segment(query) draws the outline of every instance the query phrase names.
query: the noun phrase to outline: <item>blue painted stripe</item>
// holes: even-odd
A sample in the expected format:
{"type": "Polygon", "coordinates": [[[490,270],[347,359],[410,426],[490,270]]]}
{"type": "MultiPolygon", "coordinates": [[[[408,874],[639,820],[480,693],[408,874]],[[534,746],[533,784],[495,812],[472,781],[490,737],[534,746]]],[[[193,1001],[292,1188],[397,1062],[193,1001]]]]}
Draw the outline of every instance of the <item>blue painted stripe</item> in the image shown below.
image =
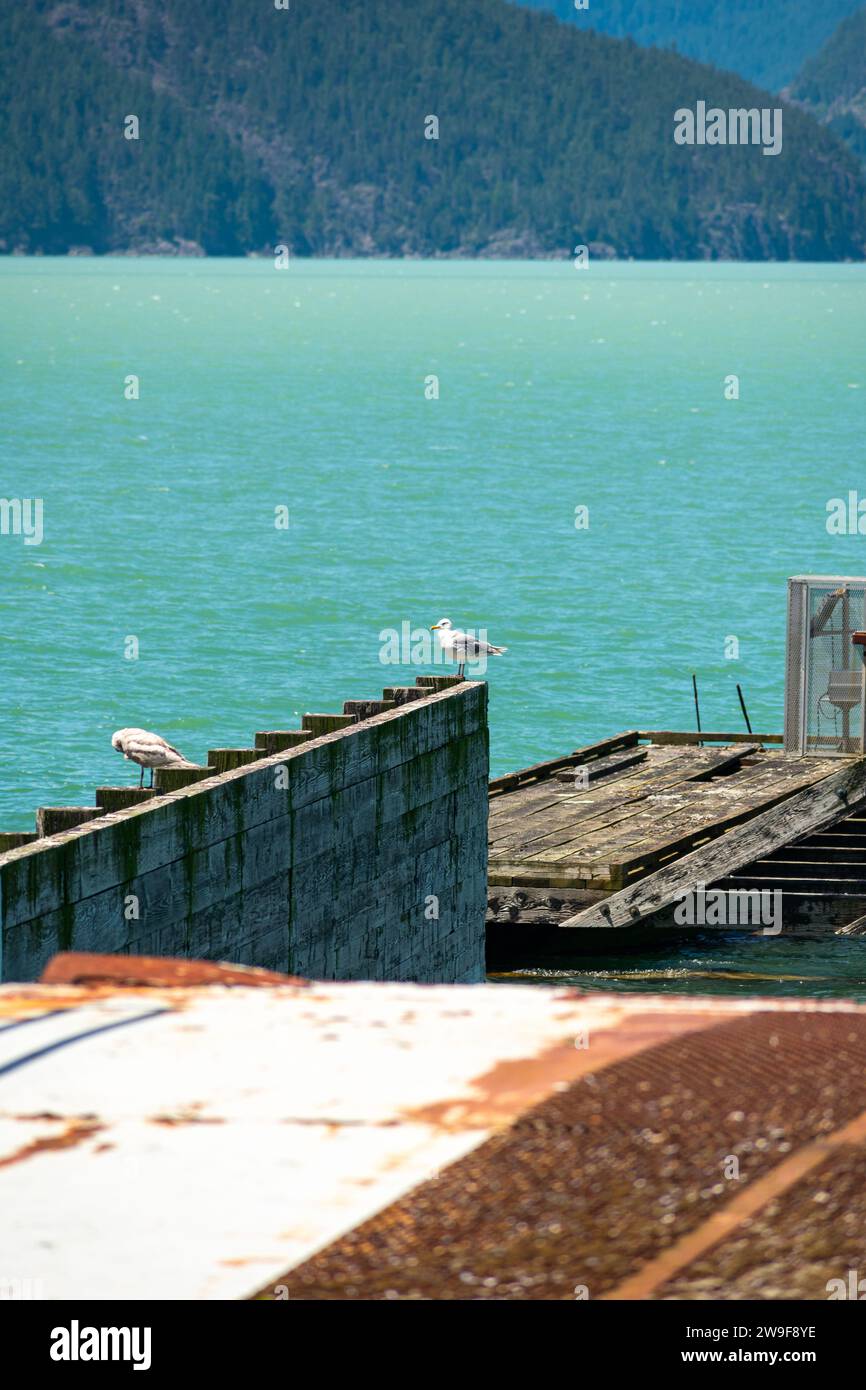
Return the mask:
{"type": "Polygon", "coordinates": [[[5,1064],[0,1066],[0,1078],[27,1064],[75,1043],[172,1012],[170,1008],[160,1008],[129,1018],[108,1023],[62,1039],[19,1057],[5,1064]]]}

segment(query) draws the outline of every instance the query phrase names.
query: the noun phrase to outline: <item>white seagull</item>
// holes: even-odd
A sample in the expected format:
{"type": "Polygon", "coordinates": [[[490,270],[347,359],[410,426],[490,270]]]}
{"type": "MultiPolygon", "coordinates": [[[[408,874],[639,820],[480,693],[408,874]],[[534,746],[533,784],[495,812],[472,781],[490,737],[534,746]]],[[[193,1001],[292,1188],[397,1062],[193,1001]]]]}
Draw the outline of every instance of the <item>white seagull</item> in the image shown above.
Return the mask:
{"type": "Polygon", "coordinates": [[[159,735],[140,728],[123,728],[112,735],[112,745],[115,750],[122,753],[125,759],[133,761],[141,767],[141,773],[139,787],[143,789],[144,769],[151,768],[151,789],[154,781],[154,769],[165,767],[180,767],[193,768],[198,766],[188,760],[175,748],[159,735]]]}
{"type": "Polygon", "coordinates": [[[444,653],[459,662],[458,676],[462,679],[464,675],[464,667],[467,661],[474,661],[489,655],[500,655],[507,651],[508,647],[494,646],[466,632],[454,629],[449,618],[444,618],[430,628],[439,634],[439,641],[444,653]]]}

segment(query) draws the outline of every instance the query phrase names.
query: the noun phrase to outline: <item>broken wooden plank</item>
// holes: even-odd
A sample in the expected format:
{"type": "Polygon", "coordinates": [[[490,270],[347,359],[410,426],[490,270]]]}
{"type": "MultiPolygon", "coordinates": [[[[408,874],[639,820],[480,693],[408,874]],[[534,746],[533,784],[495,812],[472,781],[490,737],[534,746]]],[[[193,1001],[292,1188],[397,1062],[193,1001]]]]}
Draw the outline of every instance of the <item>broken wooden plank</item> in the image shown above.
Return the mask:
{"type": "Polygon", "coordinates": [[[545,779],[558,769],[572,765],[576,765],[618,750],[636,746],[639,737],[637,731],[627,731],[622,734],[581,748],[566,756],[540,763],[493,780],[489,785],[491,794],[512,791],[525,782],[545,779]]]}
{"type": "Polygon", "coordinates": [[[559,889],[529,884],[516,884],[502,887],[491,886],[488,890],[487,926],[517,923],[536,926],[559,923],[582,908],[602,900],[605,894],[599,891],[575,889],[559,889]]]}
{"type": "Polygon", "coordinates": [[[641,731],[638,735],[639,740],[646,740],[659,745],[669,744],[687,746],[695,746],[702,743],[751,743],[781,745],[784,740],[783,735],[777,734],[737,733],[724,733],[704,732],[698,733],[675,731],[641,731]]]}
{"type": "MultiPolygon", "coordinates": [[[[683,780],[695,782],[709,780],[724,772],[733,770],[747,757],[762,752],[759,744],[744,744],[720,753],[709,750],[698,750],[706,755],[698,765],[696,759],[689,759],[693,766],[684,765],[683,780]]],[[[554,780],[567,784],[585,771],[589,785],[610,775],[647,761],[648,749],[639,749],[602,758],[586,764],[553,773],[554,780]]]]}
{"type": "Polygon", "coordinates": [[[835,764],[805,759],[780,759],[776,767],[756,768],[712,784],[685,781],[630,799],[616,800],[601,814],[590,812],[588,817],[573,825],[570,839],[567,826],[550,813],[544,817],[549,833],[499,838],[491,845],[492,860],[505,853],[510,858],[519,856],[536,866],[580,857],[588,848],[601,847],[608,862],[623,863],[625,872],[648,871],[658,865],[658,860],[643,865],[646,856],[682,854],[695,847],[695,839],[721,832],[835,771],[835,764]]]}
{"type": "Polygon", "coordinates": [[[615,774],[623,772],[632,767],[647,762],[648,751],[639,749],[596,759],[584,764],[572,765],[568,768],[559,770],[553,774],[553,780],[565,786],[574,786],[578,779],[584,779],[587,786],[604,779],[615,779],[615,774]]]}
{"type": "Polygon", "coordinates": [[[859,937],[866,936],[866,914],[864,914],[836,930],[834,935],[849,937],[859,937]]]}
{"type": "MultiPolygon", "coordinates": [[[[606,831],[605,842],[610,842],[609,828],[638,814],[652,796],[669,788],[679,788],[684,805],[690,793],[684,790],[716,770],[728,768],[739,754],[726,750],[670,750],[633,773],[597,787],[567,795],[563,792],[553,794],[554,781],[546,783],[546,792],[531,786],[519,789],[521,794],[491,805],[490,838],[491,855],[524,853],[544,847],[552,848],[595,831],[606,831]]],[[[737,777],[737,785],[746,789],[758,768],[737,777]]],[[[669,806],[660,810],[660,814],[670,811],[669,806]]]]}
{"type": "Polygon", "coordinates": [[[711,761],[709,766],[694,773],[688,780],[695,782],[710,780],[723,773],[729,773],[740,765],[744,758],[760,753],[762,748],[756,743],[751,744],[746,743],[717,756],[711,761]]]}
{"type": "Polygon", "coordinates": [[[699,882],[708,886],[801,837],[828,826],[866,804],[866,758],[848,761],[840,770],[787,796],[781,803],[748,819],[745,823],[614,894],[601,905],[587,909],[562,923],[562,929],[628,927],[670,907],[699,882]]]}

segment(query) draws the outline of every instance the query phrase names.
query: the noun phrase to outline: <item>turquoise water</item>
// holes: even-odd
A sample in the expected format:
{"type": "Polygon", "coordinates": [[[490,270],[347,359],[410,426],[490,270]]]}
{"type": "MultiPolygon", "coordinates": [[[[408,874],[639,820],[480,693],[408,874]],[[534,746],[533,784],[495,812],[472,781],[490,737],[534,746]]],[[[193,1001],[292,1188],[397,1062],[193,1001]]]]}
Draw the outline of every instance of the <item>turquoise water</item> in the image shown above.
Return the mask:
{"type": "Polygon", "coordinates": [[[382,665],[380,633],[447,617],[510,647],[490,668],[492,767],[499,774],[627,727],[693,727],[691,671],[698,672],[704,727],[743,728],[734,686],[743,684],[755,729],[780,730],[783,683],[785,579],[794,572],[866,573],[865,538],[827,535],[826,504],[864,480],[866,267],[596,264],[581,273],[566,263],[294,262],[285,272],[264,261],[0,258],[0,403],[4,426],[0,496],[43,499],[43,544],[0,534],[0,829],[30,829],[37,804],[91,804],[94,785],[135,779],[110,747],[110,733],[122,724],[153,727],[197,760],[212,746],[247,745],[256,729],[293,726],[305,710],[332,710],[428,669],[382,665]],[[140,399],[123,398],[127,375],[140,377],[140,399]],[[740,376],[740,400],[724,399],[728,375],[740,376]],[[425,380],[439,377],[439,400],[425,400],[425,380]],[[739,660],[725,660],[726,637],[739,639],[739,660]],[[589,507],[589,529],[575,529],[577,506],[589,507]],[[279,506],[289,507],[289,530],[274,527],[279,506]],[[138,638],[139,659],[126,660],[127,637],[138,638]]]}

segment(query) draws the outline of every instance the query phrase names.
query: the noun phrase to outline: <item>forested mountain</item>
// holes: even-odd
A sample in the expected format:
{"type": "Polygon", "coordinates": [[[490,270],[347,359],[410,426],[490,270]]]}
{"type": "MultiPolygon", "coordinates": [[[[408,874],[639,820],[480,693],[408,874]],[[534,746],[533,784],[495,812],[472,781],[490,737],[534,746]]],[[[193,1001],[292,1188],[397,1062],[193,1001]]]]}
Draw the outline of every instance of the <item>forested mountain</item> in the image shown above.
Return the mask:
{"type": "Polygon", "coordinates": [[[841,20],[856,10],[863,0],[590,0],[586,9],[576,9],[575,0],[515,0],[531,8],[551,11],[559,18],[618,37],[629,36],[642,45],[675,46],[680,53],[737,73],[770,90],[779,90],[792,79],[807,59],[816,53],[841,20]]]}
{"type": "Polygon", "coordinates": [[[866,5],[854,15],[843,21],[818,54],[807,63],[786,93],[788,97],[804,107],[835,131],[866,164],[866,5]]]}
{"type": "Polygon", "coordinates": [[[783,150],[769,158],[757,147],[701,147],[675,144],[673,110],[705,100],[723,107],[764,106],[771,100],[736,76],[714,72],[679,56],[577,29],[501,0],[467,0],[292,0],[288,11],[260,0],[21,0],[0,10],[0,249],[57,252],[81,245],[97,251],[201,249],[212,255],[268,251],[282,242],[301,255],[569,255],[580,242],[603,254],[643,257],[860,258],[866,236],[866,182],[860,165],[830,132],[793,107],[785,109],[783,150]],[[123,138],[129,115],[138,117],[139,139],[123,138]]]}

